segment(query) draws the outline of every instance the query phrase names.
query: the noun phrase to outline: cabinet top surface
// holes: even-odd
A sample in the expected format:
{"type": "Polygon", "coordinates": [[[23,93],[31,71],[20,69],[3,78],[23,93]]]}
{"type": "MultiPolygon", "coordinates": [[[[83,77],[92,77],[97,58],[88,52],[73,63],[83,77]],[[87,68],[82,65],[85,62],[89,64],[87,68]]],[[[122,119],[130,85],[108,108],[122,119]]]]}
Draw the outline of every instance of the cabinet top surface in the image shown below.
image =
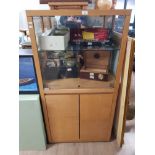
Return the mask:
{"type": "Polygon", "coordinates": [[[92,10],[77,10],[73,9],[75,10],[69,9],[70,10],[64,9],[60,10],[26,10],[27,17],[28,16],[52,16],[57,15],[57,16],[61,15],[68,16],[68,15],[70,16],[74,15],[79,16],[84,15],[93,16],[97,15],[95,16],[100,15],[130,15],[132,10],[128,9],[124,10],[122,9],[106,10],[100,10],[96,9],[92,10]]]}

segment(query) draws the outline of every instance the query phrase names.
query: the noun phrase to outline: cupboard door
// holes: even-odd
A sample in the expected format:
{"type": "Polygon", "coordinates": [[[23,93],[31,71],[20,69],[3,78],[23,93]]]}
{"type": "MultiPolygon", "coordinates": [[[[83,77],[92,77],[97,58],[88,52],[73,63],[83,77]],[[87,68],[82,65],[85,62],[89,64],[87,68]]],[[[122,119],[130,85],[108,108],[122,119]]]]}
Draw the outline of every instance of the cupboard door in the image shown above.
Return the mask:
{"type": "Polygon", "coordinates": [[[67,142],[74,141],[79,139],[79,95],[45,95],[47,107],[49,122],[50,126],[51,134],[52,139],[51,142],[67,142]]]}
{"type": "Polygon", "coordinates": [[[110,140],[111,132],[109,128],[110,124],[110,119],[112,102],[113,94],[92,94],[88,95],[82,94],[84,95],[80,95],[80,139],[84,141],[108,141],[110,140]]]}

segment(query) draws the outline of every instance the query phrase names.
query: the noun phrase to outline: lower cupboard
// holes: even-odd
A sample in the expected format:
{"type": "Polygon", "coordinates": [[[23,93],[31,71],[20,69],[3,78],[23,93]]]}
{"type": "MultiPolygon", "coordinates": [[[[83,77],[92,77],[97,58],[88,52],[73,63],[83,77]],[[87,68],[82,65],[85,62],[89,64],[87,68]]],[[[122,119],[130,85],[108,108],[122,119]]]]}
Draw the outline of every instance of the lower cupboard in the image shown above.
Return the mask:
{"type": "Polygon", "coordinates": [[[111,137],[111,126],[112,124],[110,120],[112,113],[111,114],[112,104],[113,94],[78,94],[72,95],[68,94],[70,95],[45,95],[48,115],[49,122],[50,126],[51,138],[50,142],[60,142],[93,141],[109,141],[111,137]]]}

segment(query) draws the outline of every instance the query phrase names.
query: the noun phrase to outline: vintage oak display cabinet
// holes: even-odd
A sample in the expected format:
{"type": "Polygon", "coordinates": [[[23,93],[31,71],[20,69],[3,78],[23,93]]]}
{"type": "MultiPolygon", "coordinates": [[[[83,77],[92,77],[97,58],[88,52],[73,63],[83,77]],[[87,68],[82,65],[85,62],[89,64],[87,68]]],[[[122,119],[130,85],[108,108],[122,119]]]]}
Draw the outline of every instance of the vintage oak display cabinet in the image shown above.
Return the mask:
{"type": "Polygon", "coordinates": [[[75,142],[98,141],[109,141],[111,137],[117,97],[122,72],[129,25],[131,10],[73,10],[71,9],[67,10],[31,10],[27,11],[28,26],[29,28],[31,38],[35,64],[39,87],[42,103],[43,111],[48,139],[49,143],[56,142],[75,142]],[[120,36],[116,31],[119,30],[120,36]]]}

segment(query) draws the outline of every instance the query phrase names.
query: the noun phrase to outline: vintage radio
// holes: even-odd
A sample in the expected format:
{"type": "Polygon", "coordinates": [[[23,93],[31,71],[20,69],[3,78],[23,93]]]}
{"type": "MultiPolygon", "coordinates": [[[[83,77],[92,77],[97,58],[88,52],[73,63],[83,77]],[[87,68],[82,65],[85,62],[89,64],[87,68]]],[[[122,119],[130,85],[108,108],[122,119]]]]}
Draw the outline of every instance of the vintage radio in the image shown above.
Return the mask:
{"type": "Polygon", "coordinates": [[[111,55],[111,51],[99,51],[95,50],[97,51],[85,51],[83,55],[84,59],[84,66],[81,68],[80,73],[80,78],[96,80],[105,81],[109,80],[108,79],[110,65],[111,55]]]}

